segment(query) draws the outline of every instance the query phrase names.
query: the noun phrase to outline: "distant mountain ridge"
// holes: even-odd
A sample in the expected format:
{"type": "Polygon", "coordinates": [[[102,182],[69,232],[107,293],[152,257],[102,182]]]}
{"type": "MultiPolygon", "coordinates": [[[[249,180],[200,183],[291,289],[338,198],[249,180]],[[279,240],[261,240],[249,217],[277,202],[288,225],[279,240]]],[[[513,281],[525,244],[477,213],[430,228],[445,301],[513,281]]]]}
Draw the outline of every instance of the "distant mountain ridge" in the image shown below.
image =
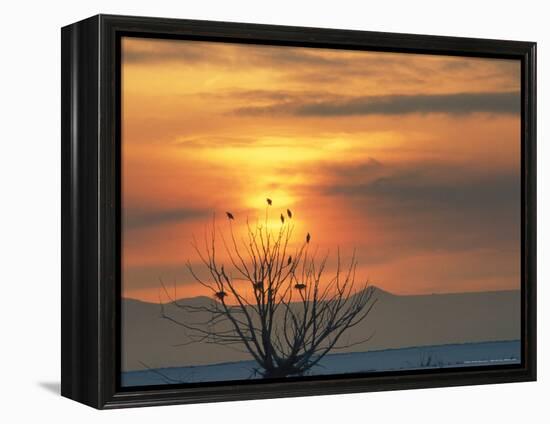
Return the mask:
{"type": "MultiPolygon", "coordinates": [[[[373,334],[371,341],[337,352],[357,352],[395,348],[520,339],[520,292],[516,290],[422,295],[395,295],[378,288],[373,288],[378,301],[368,317],[359,325],[349,330],[344,339],[354,342],[373,334]]],[[[189,340],[183,328],[160,317],[160,304],[149,303],[134,299],[122,299],[122,371],[141,370],[146,366],[153,368],[199,365],[251,359],[248,354],[222,346],[199,343],[176,347],[175,344],[185,344],[189,340]]],[[[181,320],[202,321],[203,317],[179,311],[172,304],[166,304],[166,311],[181,320]]],[[[213,301],[205,295],[193,298],[179,299],[179,304],[198,305],[213,301]]]]}

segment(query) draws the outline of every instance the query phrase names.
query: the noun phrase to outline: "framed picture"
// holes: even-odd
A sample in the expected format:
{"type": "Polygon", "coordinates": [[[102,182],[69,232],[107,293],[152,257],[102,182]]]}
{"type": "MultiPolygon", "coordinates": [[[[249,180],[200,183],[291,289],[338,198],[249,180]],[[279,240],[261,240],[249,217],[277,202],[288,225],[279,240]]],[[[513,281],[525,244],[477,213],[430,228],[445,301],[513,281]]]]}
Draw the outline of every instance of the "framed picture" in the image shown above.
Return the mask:
{"type": "Polygon", "coordinates": [[[99,15],[62,28],[62,395],[97,408],[107,408],[508,382],[533,381],[536,377],[536,328],[535,43],[215,22],[99,15]]]}

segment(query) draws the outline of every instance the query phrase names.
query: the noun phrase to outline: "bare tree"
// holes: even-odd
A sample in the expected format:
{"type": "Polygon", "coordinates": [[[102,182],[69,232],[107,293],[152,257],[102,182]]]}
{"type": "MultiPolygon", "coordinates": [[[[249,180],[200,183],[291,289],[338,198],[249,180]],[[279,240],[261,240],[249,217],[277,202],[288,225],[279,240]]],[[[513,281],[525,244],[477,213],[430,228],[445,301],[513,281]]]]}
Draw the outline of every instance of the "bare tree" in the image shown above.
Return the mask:
{"type": "Polygon", "coordinates": [[[348,266],[343,266],[338,248],[335,270],[331,278],[325,277],[328,254],[318,259],[317,251],[311,252],[311,236],[308,232],[298,247],[290,248],[294,229],[292,211],[280,215],[280,224],[274,229],[268,218],[268,212],[272,205],[271,199],[267,199],[265,222],[257,222],[252,226],[247,219],[244,237],[238,239],[233,228],[236,217],[228,211],[229,235],[221,238],[227,264],[221,264],[217,250],[215,221],[210,232],[206,231],[202,248],[195,239],[193,245],[208,276],[202,278],[189,261],[187,265],[193,278],[211,292],[212,300],[206,305],[179,304],[162,283],[165,292],[177,307],[189,312],[208,316],[207,321],[193,322],[178,319],[162,306],[162,317],[184,327],[191,343],[212,343],[246,350],[258,364],[258,371],[263,377],[272,378],[302,375],[316,365],[328,352],[366,342],[370,337],[352,342],[343,343],[343,335],[366,318],[376,302],[368,282],[355,286],[357,262],[354,252],[348,266]]]}

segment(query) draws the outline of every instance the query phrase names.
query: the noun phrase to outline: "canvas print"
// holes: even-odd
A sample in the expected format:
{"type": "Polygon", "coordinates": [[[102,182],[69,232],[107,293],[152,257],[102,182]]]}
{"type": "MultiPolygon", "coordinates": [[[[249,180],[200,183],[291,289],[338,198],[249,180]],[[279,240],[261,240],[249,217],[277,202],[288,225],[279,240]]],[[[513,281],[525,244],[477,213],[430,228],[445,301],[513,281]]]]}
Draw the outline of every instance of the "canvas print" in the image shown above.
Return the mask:
{"type": "Polygon", "coordinates": [[[511,366],[521,364],[521,124],[520,61],[502,59],[127,37],[121,39],[121,329],[121,386],[128,387],[290,379],[511,366]]]}

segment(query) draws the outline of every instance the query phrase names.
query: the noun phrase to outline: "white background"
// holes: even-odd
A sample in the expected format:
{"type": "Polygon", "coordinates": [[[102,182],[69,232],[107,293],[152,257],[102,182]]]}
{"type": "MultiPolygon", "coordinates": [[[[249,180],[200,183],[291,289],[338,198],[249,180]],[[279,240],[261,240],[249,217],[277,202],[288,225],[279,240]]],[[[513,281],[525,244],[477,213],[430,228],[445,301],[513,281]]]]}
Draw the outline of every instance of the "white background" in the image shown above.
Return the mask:
{"type": "Polygon", "coordinates": [[[550,74],[548,14],[543,0],[449,1],[401,0],[368,1],[226,0],[174,1],[148,0],[68,2],[52,1],[9,1],[2,4],[0,85],[1,118],[0,132],[0,351],[0,422],[105,422],[219,423],[254,422],[390,423],[490,423],[549,422],[549,366],[547,361],[550,306],[546,282],[550,274],[550,264],[546,256],[550,239],[548,217],[550,205],[547,186],[550,175],[548,144],[549,91],[546,76],[550,74]],[[539,292],[539,382],[514,384],[241,402],[148,408],[100,412],[60,397],[58,393],[60,374],[60,38],[60,27],[100,12],[120,14],[339,28],[537,41],[539,59],[538,108],[539,292]]]}

